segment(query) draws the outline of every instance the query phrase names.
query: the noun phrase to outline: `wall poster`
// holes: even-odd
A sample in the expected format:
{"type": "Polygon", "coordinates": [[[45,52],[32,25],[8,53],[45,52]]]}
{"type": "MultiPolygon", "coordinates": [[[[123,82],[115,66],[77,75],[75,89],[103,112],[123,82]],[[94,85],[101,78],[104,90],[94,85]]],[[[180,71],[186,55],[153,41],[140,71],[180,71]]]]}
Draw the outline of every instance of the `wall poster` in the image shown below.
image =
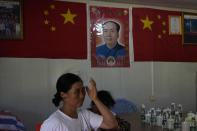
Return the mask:
{"type": "Polygon", "coordinates": [[[113,8],[105,7],[91,6],[89,7],[90,17],[90,26],[91,48],[91,66],[94,67],[128,67],[130,66],[129,51],[129,9],[127,8],[113,8]]]}
{"type": "Polygon", "coordinates": [[[0,39],[17,39],[22,40],[23,38],[23,21],[22,4],[22,0],[0,0],[0,39]]]}

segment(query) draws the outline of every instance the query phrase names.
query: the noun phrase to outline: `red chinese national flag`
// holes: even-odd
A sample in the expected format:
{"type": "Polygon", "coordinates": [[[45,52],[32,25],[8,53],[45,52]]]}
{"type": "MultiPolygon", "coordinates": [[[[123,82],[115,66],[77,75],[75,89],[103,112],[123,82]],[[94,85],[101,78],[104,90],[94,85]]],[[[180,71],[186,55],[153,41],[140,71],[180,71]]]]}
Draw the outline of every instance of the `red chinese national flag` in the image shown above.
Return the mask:
{"type": "MultiPolygon", "coordinates": [[[[175,16],[181,18],[181,12],[170,11],[153,9],[145,8],[133,8],[132,12],[133,18],[133,37],[134,51],[135,61],[183,61],[184,51],[182,43],[182,35],[180,34],[172,34],[174,35],[169,34],[169,16],[175,16]]],[[[181,30],[180,33],[182,33],[181,30]]]]}
{"type": "Polygon", "coordinates": [[[46,0],[37,2],[25,0],[24,3],[24,41],[4,40],[0,40],[0,57],[18,57],[41,58],[60,58],[83,59],[87,59],[87,42],[86,9],[86,4],[82,3],[77,3],[57,1],[50,1],[46,0]]]}

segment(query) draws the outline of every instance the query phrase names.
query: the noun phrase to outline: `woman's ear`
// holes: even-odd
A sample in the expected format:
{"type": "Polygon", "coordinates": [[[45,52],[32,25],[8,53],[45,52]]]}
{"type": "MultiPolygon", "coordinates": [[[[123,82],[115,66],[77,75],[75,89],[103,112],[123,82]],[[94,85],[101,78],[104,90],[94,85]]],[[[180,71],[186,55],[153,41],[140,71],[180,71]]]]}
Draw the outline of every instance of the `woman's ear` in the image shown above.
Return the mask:
{"type": "Polygon", "coordinates": [[[60,95],[62,98],[63,99],[67,98],[67,93],[61,92],[60,91],[60,95]]]}

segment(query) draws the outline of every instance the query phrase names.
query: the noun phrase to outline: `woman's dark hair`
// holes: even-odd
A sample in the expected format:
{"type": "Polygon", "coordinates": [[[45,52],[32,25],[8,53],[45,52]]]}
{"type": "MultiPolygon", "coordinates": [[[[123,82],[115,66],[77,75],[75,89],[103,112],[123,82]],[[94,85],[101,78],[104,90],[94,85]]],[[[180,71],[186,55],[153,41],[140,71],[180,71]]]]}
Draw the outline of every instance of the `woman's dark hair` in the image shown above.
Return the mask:
{"type": "MultiPolygon", "coordinates": [[[[100,90],[102,91],[98,91],[97,94],[98,99],[106,106],[109,108],[114,107],[112,106],[116,103],[115,102],[113,98],[110,93],[111,92],[109,92],[105,90],[100,90]]],[[[92,100],[91,105],[91,106],[95,105],[95,104],[92,100]]]]}
{"type": "Polygon", "coordinates": [[[56,88],[57,92],[54,96],[54,99],[53,97],[52,101],[56,107],[60,105],[59,104],[62,99],[61,95],[60,97],[60,92],[62,92],[66,93],[71,89],[73,84],[77,82],[81,82],[83,83],[81,78],[78,76],[74,74],[71,73],[68,73],[61,75],[58,79],[56,84],[56,88]]]}

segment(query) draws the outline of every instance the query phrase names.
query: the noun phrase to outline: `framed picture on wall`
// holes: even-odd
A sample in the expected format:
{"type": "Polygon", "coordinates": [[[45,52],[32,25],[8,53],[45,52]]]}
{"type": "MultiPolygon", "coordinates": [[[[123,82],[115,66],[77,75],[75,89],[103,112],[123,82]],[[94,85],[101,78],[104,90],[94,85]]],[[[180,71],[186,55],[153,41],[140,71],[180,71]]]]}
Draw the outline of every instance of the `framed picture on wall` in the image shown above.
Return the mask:
{"type": "Polygon", "coordinates": [[[181,21],[181,16],[176,15],[178,16],[174,15],[169,15],[169,35],[181,35],[182,31],[181,30],[181,23],[182,19],[181,21]]]}
{"type": "Polygon", "coordinates": [[[182,36],[183,40],[183,44],[185,45],[190,44],[197,45],[197,14],[191,13],[185,13],[185,12],[182,14],[183,18],[183,38],[182,36]]]}
{"type": "Polygon", "coordinates": [[[15,40],[15,39],[22,40],[23,38],[23,21],[22,4],[22,0],[0,0],[0,39],[4,39],[15,40]]]}
{"type": "Polygon", "coordinates": [[[91,25],[90,23],[91,41],[91,66],[94,67],[103,68],[126,67],[130,67],[130,56],[129,49],[130,51],[129,44],[129,32],[130,27],[129,20],[129,8],[118,8],[110,7],[94,6],[90,6],[89,8],[91,25]]]}

